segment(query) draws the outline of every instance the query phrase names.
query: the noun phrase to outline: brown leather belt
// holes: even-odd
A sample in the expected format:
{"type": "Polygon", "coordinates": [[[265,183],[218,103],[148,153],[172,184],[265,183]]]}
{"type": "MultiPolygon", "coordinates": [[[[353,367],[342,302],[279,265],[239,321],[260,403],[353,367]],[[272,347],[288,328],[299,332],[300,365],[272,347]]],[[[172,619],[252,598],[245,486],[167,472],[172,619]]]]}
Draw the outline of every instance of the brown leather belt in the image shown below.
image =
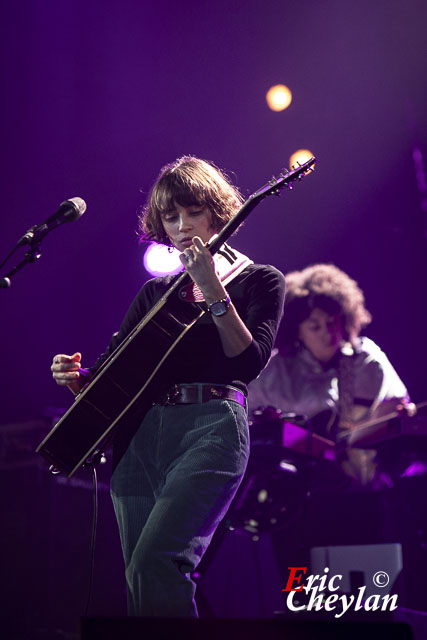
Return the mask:
{"type": "Polygon", "coordinates": [[[218,385],[206,383],[199,383],[197,384],[176,384],[155,403],[168,405],[183,404],[194,404],[203,403],[213,399],[222,399],[234,401],[246,408],[246,398],[244,393],[236,388],[228,385],[218,385]]]}

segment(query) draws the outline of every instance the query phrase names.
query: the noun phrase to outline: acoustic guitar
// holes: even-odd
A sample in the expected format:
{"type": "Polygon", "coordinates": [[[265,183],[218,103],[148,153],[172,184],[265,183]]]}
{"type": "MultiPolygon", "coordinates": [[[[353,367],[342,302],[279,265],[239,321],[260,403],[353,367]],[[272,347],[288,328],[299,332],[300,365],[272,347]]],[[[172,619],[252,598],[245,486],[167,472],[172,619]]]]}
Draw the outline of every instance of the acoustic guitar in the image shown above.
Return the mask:
{"type": "MultiPolygon", "coordinates": [[[[72,405],[35,450],[56,469],[70,477],[84,464],[93,460],[104,447],[124,418],[137,409],[139,417],[151,407],[156,380],[156,375],[176,345],[206,311],[197,303],[183,303],[178,293],[190,278],[184,271],[173,283],[167,291],[102,365],[76,397],[72,405]]],[[[212,255],[216,253],[224,243],[263,199],[272,194],[278,195],[283,188],[291,188],[294,182],[301,179],[313,170],[315,162],[313,158],[289,171],[285,171],[252,194],[208,246],[212,255]]]]}

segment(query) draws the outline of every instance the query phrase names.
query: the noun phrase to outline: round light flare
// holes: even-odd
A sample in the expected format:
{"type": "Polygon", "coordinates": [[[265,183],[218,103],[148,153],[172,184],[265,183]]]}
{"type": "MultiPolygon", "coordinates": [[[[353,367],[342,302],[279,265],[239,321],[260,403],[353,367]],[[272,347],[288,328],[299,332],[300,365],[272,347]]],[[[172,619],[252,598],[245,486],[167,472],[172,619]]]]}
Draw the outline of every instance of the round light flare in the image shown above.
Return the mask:
{"type": "Polygon", "coordinates": [[[278,85],[272,86],[268,91],[266,95],[266,100],[268,105],[271,110],[278,112],[282,111],[289,107],[292,101],[292,93],[288,87],[279,83],[278,85]]]}
{"type": "Polygon", "coordinates": [[[311,158],[313,157],[313,153],[307,149],[299,149],[292,154],[289,159],[289,166],[290,168],[294,167],[298,168],[298,163],[302,165],[311,158]]]}
{"type": "Polygon", "coordinates": [[[183,266],[179,258],[180,252],[174,248],[169,248],[166,246],[152,242],[148,247],[145,252],[143,259],[143,263],[146,270],[153,276],[163,276],[176,274],[183,270],[183,266]]]}

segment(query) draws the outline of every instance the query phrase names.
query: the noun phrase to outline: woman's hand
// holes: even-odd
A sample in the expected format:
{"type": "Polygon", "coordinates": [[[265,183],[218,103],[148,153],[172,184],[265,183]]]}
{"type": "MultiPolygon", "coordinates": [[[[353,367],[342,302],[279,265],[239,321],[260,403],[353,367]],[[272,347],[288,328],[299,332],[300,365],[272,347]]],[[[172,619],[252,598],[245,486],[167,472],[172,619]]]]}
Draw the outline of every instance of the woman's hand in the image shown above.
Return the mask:
{"type": "MultiPolygon", "coordinates": [[[[227,292],[216,273],[213,259],[211,254],[199,236],[194,236],[192,245],[186,249],[180,256],[181,261],[189,275],[202,291],[205,301],[208,306],[217,301],[227,298],[227,292]]],[[[226,314],[219,317],[211,316],[213,321],[217,328],[225,355],[229,357],[235,357],[242,353],[252,342],[252,335],[240,317],[231,301],[230,305],[226,314]]]]}
{"type": "Polygon", "coordinates": [[[226,292],[215,271],[215,265],[211,254],[199,236],[193,238],[193,244],[185,250],[180,256],[180,260],[192,279],[198,286],[204,295],[206,302],[212,302],[225,297],[226,292]]]}
{"type": "Polygon", "coordinates": [[[58,354],[54,356],[51,368],[53,378],[58,385],[63,386],[67,386],[75,395],[79,392],[85,381],[84,378],[80,374],[79,370],[81,367],[81,353],[77,352],[72,355],[58,354]]]}

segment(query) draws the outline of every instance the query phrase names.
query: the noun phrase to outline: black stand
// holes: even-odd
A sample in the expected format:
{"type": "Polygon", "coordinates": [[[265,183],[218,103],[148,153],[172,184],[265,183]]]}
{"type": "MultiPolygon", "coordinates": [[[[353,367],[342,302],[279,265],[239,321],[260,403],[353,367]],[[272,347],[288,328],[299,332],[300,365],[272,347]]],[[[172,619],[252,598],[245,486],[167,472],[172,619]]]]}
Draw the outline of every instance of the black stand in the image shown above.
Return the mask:
{"type": "Polygon", "coordinates": [[[36,245],[31,247],[29,251],[25,254],[24,259],[9,271],[4,277],[0,279],[0,288],[8,288],[11,286],[11,282],[10,278],[16,274],[20,269],[28,263],[36,262],[41,256],[40,247],[39,243],[36,245]]]}
{"type": "Polygon", "coordinates": [[[50,229],[45,224],[39,227],[32,227],[18,242],[0,266],[0,268],[4,265],[14,252],[21,246],[28,244],[30,249],[24,254],[24,259],[10,270],[4,277],[0,279],[0,288],[9,288],[11,285],[11,278],[21,269],[27,264],[36,262],[41,256],[40,248],[42,239],[49,233],[50,229]]]}

